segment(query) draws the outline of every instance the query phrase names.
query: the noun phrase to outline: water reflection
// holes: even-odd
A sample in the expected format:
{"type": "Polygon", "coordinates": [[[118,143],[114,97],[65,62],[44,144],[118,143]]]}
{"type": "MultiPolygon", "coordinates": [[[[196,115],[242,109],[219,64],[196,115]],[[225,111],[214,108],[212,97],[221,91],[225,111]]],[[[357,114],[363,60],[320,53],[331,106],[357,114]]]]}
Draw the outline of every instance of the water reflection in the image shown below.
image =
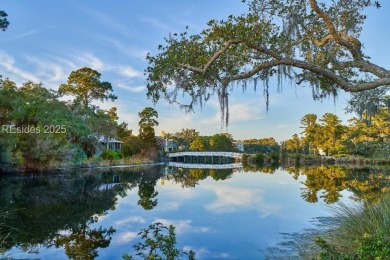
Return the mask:
{"type": "MultiPolygon", "coordinates": [[[[240,213],[267,211],[260,214],[261,220],[276,214],[285,217],[279,202],[291,199],[285,190],[276,187],[285,187],[279,177],[283,174],[283,181],[290,180],[296,190],[300,189],[301,201],[333,203],[339,200],[347,189],[354,200],[363,200],[373,203],[377,202],[383,194],[388,193],[390,185],[390,169],[383,167],[359,167],[323,166],[296,168],[279,168],[275,166],[242,165],[244,167],[225,169],[193,169],[181,167],[152,167],[97,169],[80,171],[64,174],[33,174],[4,176],[0,178],[0,210],[9,212],[0,222],[8,224],[0,229],[0,235],[9,234],[1,245],[4,253],[10,256],[16,251],[33,252],[39,255],[39,251],[48,248],[62,248],[68,258],[79,259],[95,259],[100,253],[102,248],[112,247],[112,238],[116,233],[115,220],[104,224],[100,221],[117,210],[118,201],[134,194],[135,204],[125,205],[138,214],[125,216],[132,219],[143,214],[154,214],[154,219],[168,219],[170,216],[160,214],[169,210],[167,203],[179,204],[186,191],[191,191],[191,202],[183,203],[180,212],[172,210],[173,214],[188,214],[196,218],[196,212],[202,212],[202,222],[209,215],[224,213],[224,218],[218,218],[218,222],[212,224],[200,222],[204,230],[216,229],[215,225],[224,225],[225,218],[231,230],[240,229],[236,220],[242,218],[240,213]],[[233,187],[232,183],[243,182],[242,186],[233,187]],[[167,197],[167,193],[175,193],[175,197],[167,197]],[[234,211],[238,218],[229,217],[234,211]],[[197,196],[203,198],[197,202],[197,196]],[[171,183],[169,187],[163,185],[171,183]]],[[[139,230],[122,230],[122,234],[137,234],[139,230]]],[[[189,225],[193,220],[189,217],[184,220],[189,225]]]]}
{"type": "Polygon", "coordinates": [[[146,209],[150,209],[157,204],[157,192],[153,191],[155,185],[160,176],[160,169],[149,167],[129,170],[119,169],[97,169],[85,171],[79,171],[67,174],[35,174],[1,176],[0,181],[0,211],[6,213],[1,220],[0,237],[5,239],[1,241],[0,248],[4,252],[18,248],[22,251],[38,254],[41,247],[63,247],[67,256],[71,259],[94,259],[98,254],[98,249],[108,247],[115,229],[111,226],[106,227],[96,226],[96,222],[107,214],[108,210],[114,210],[119,197],[124,197],[128,189],[139,187],[140,205],[146,209]]]}
{"type": "Polygon", "coordinates": [[[199,185],[200,181],[205,179],[210,176],[213,179],[217,181],[219,180],[223,180],[231,178],[231,177],[234,172],[238,172],[242,171],[241,168],[204,169],[198,169],[200,168],[195,169],[187,168],[188,167],[182,168],[171,167],[167,168],[165,176],[164,175],[163,180],[169,180],[180,184],[184,188],[196,187],[194,186],[199,185]]]}
{"type": "Polygon", "coordinates": [[[318,202],[319,197],[327,203],[335,203],[340,199],[342,190],[350,190],[353,194],[352,198],[355,200],[363,200],[371,203],[375,203],[379,201],[383,195],[389,192],[390,182],[390,169],[387,167],[348,167],[336,166],[317,166],[298,168],[286,168],[285,170],[292,175],[295,180],[301,175],[307,176],[305,180],[302,184],[305,186],[302,189],[302,198],[306,201],[312,203],[318,202]]]}
{"type": "Polygon", "coordinates": [[[111,236],[115,231],[114,227],[106,228],[102,228],[101,226],[98,228],[92,228],[90,225],[98,220],[92,216],[87,222],[78,224],[71,229],[63,231],[54,238],[54,242],[56,247],[64,246],[65,251],[66,255],[71,259],[84,259],[86,260],[93,259],[98,256],[97,248],[105,248],[109,246],[111,240],[111,236]]]}

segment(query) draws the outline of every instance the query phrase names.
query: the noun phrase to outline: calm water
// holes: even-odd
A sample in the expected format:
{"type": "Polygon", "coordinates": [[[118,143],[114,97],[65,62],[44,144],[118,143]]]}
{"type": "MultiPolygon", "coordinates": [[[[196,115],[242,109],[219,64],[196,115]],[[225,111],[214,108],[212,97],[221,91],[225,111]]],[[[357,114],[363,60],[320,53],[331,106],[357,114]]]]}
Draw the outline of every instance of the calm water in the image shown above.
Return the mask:
{"type": "Polygon", "coordinates": [[[172,223],[176,228],[178,247],[196,251],[196,259],[265,259],[268,248],[276,246],[282,239],[280,233],[302,232],[304,228],[314,227],[313,220],[318,217],[329,216],[329,210],[325,205],[341,200],[361,199],[374,200],[387,191],[389,186],[389,172],[381,169],[346,169],[338,167],[319,167],[300,169],[293,168],[281,169],[262,168],[216,169],[189,169],[160,166],[153,167],[135,167],[87,170],[64,174],[33,174],[5,176],[0,178],[0,209],[9,211],[8,215],[0,219],[0,223],[6,223],[7,227],[1,229],[2,234],[10,233],[3,245],[0,257],[15,259],[120,259],[125,252],[133,253],[132,245],[140,241],[136,234],[141,230],[157,220],[167,225],[172,223]]]}

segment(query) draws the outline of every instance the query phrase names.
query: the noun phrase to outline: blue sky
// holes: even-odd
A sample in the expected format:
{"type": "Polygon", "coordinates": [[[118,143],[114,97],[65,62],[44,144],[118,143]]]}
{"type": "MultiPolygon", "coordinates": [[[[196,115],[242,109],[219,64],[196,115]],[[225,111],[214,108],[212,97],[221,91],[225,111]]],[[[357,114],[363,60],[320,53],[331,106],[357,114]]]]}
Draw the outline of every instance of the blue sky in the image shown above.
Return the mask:
{"type": "MultiPolygon", "coordinates": [[[[144,69],[148,66],[145,57],[148,52],[156,54],[158,45],[164,43],[164,38],[170,33],[183,31],[188,24],[191,34],[199,33],[210,19],[223,19],[232,14],[238,15],[247,11],[247,6],[239,0],[189,1],[170,0],[166,1],[131,1],[63,0],[59,1],[45,0],[1,0],[0,10],[7,11],[11,23],[7,31],[0,33],[0,74],[20,84],[29,80],[42,83],[49,88],[57,89],[60,84],[65,83],[71,71],[84,67],[90,67],[102,73],[101,79],[112,83],[114,91],[118,98],[114,103],[108,102],[99,105],[103,110],[114,106],[118,107],[119,121],[126,121],[134,133],[138,133],[138,113],[148,106],[154,106],[146,97],[144,69]]],[[[275,137],[278,142],[290,138],[292,134],[300,132],[299,119],[307,113],[316,113],[321,117],[325,112],[336,113],[344,122],[354,115],[344,115],[344,108],[349,94],[341,92],[335,103],[332,98],[316,102],[312,100],[310,88],[295,87],[285,83],[282,93],[277,93],[276,88],[271,91],[269,111],[267,112],[261,88],[256,92],[248,88],[245,94],[238,85],[230,95],[230,122],[227,132],[231,133],[235,139],[242,139],[275,137]]],[[[171,132],[179,131],[183,128],[193,128],[199,131],[201,135],[211,135],[222,132],[218,102],[216,97],[208,102],[202,109],[196,109],[195,113],[186,114],[177,107],[173,106],[162,100],[154,107],[159,114],[159,125],[156,129],[156,135],[162,131],[171,132]]],[[[366,53],[379,65],[389,68],[390,53],[381,51],[387,49],[390,35],[388,30],[390,3],[382,1],[382,9],[368,9],[368,17],[361,39],[364,44],[366,53]]]]}

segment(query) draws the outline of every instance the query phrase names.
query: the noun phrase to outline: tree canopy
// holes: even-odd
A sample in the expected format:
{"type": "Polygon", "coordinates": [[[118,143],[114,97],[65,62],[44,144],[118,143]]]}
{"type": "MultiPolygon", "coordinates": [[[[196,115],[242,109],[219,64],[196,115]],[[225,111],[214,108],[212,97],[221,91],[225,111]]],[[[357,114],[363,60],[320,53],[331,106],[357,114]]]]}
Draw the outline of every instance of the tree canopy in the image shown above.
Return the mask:
{"type": "Polygon", "coordinates": [[[223,121],[228,122],[228,95],[235,83],[242,84],[244,91],[248,83],[253,83],[255,89],[258,82],[262,80],[268,107],[269,80],[275,76],[278,81],[277,87],[281,89],[281,82],[286,79],[298,85],[307,84],[313,88],[313,97],[317,99],[330,95],[337,95],[338,91],[357,92],[373,89],[390,84],[390,71],[370,61],[369,57],[363,53],[362,43],[359,39],[366,16],[364,10],[371,6],[379,8],[380,4],[376,1],[364,0],[339,0],[331,1],[309,0],[253,0],[248,1],[249,13],[238,16],[230,15],[227,19],[219,21],[213,20],[209,21],[206,29],[196,35],[189,35],[187,31],[179,34],[171,34],[165,39],[167,44],[158,46],[159,53],[146,56],[150,65],[146,68],[148,95],[155,103],[162,97],[172,103],[178,104],[187,111],[191,111],[194,105],[203,104],[214,94],[218,95],[223,121]],[[184,103],[182,98],[181,91],[191,101],[184,103]]]}
{"type": "Polygon", "coordinates": [[[4,31],[8,28],[9,23],[10,24],[7,18],[8,16],[8,15],[5,11],[1,10],[0,11],[0,28],[3,32],[4,31]]]}
{"type": "Polygon", "coordinates": [[[150,145],[155,146],[156,146],[155,132],[154,127],[159,125],[158,121],[157,120],[158,116],[158,112],[152,108],[150,107],[146,107],[140,112],[138,114],[140,118],[139,125],[139,136],[141,140],[150,145]]]}
{"type": "Polygon", "coordinates": [[[110,100],[114,101],[118,97],[111,93],[113,90],[110,82],[104,82],[100,81],[101,74],[95,70],[85,67],[74,71],[72,71],[68,78],[67,84],[62,84],[59,88],[60,95],[66,94],[71,95],[76,97],[76,102],[81,102],[84,108],[87,108],[93,100],[99,100],[103,102],[105,100],[110,100]]]}

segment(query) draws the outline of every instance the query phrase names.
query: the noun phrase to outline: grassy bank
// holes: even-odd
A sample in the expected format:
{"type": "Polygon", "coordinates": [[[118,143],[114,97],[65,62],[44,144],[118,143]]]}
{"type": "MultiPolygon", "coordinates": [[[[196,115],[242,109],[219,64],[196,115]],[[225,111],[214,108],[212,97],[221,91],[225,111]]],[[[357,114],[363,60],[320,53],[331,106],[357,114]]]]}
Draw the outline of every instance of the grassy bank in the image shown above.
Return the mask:
{"type": "Polygon", "coordinates": [[[124,158],[118,159],[114,159],[112,160],[93,157],[88,159],[84,161],[79,165],[78,164],[77,168],[83,168],[104,167],[114,166],[125,165],[138,165],[155,163],[157,161],[143,156],[133,156],[131,157],[124,158]]]}
{"type": "Polygon", "coordinates": [[[353,204],[348,205],[339,203],[337,206],[332,206],[331,209],[334,215],[334,225],[330,228],[324,231],[314,238],[310,238],[315,241],[316,247],[311,247],[310,250],[301,250],[301,259],[390,259],[390,196],[387,196],[376,205],[362,204],[353,204]]]}
{"type": "Polygon", "coordinates": [[[298,153],[292,154],[284,154],[279,157],[281,164],[290,165],[310,165],[323,164],[350,165],[390,165],[390,158],[369,158],[361,156],[349,155],[322,156],[316,155],[300,154],[298,153]]]}

